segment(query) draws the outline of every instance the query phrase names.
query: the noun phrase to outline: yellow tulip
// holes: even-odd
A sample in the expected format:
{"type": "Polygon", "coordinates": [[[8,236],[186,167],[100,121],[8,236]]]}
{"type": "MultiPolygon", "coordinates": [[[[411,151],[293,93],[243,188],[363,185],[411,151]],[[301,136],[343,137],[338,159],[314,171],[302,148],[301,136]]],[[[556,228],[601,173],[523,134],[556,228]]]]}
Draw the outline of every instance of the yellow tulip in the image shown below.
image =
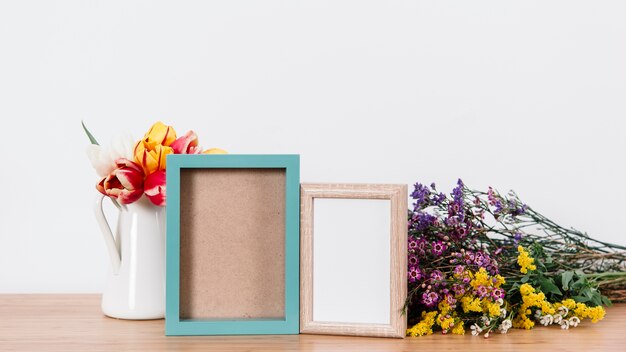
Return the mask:
{"type": "Polygon", "coordinates": [[[136,145],[134,151],[134,156],[135,160],[143,169],[145,174],[149,175],[154,172],[159,171],[164,171],[166,168],[166,156],[169,154],[173,154],[173,150],[171,147],[149,142],[145,140],[141,140],[136,145]]]}
{"type": "Polygon", "coordinates": [[[160,144],[166,146],[170,146],[170,144],[176,140],[176,132],[172,126],[168,126],[159,121],[160,122],[156,122],[144,136],[144,141],[151,144],[160,144]]]}
{"type": "Polygon", "coordinates": [[[210,148],[212,149],[208,149],[201,153],[204,154],[228,154],[228,152],[222,149],[218,148],[210,148]]]}

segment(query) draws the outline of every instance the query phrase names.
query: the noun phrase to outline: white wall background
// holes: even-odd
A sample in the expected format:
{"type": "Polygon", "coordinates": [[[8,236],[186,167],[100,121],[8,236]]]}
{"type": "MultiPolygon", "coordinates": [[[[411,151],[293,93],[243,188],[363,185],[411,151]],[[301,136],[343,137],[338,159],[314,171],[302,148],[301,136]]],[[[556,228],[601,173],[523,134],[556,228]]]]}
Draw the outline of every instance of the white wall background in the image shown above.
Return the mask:
{"type": "Polygon", "coordinates": [[[103,143],[120,131],[129,131],[139,138],[156,119],[174,125],[180,133],[194,128],[205,147],[219,146],[235,153],[301,153],[302,181],[411,183],[437,181],[441,189],[449,189],[459,176],[476,189],[492,185],[503,191],[513,187],[529,204],[562,223],[583,229],[602,239],[626,244],[622,219],[626,208],[626,168],[624,156],[626,141],[626,3],[622,1],[400,1],[396,0],[62,1],[0,1],[0,108],[2,157],[0,171],[0,292],[101,292],[109,259],[91,210],[96,178],[83,152],[87,141],[79,126],[82,118],[103,143]]]}

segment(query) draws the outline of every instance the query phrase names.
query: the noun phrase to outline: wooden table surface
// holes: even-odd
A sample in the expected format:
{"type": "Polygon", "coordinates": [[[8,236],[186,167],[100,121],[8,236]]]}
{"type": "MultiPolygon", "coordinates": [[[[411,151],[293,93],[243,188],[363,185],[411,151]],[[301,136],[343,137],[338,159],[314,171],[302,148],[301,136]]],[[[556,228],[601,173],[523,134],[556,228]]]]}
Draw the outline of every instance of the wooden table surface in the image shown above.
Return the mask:
{"type": "Polygon", "coordinates": [[[494,334],[488,339],[471,335],[457,336],[436,334],[426,337],[399,339],[346,337],[313,335],[165,337],[164,332],[164,321],[126,321],[107,318],[100,312],[100,295],[0,295],[0,351],[135,351],[139,350],[156,351],[296,351],[472,351],[528,351],[539,352],[570,351],[626,351],[626,304],[610,307],[604,320],[596,324],[586,321],[577,328],[563,331],[557,326],[535,328],[531,331],[513,330],[507,335],[494,334]]]}

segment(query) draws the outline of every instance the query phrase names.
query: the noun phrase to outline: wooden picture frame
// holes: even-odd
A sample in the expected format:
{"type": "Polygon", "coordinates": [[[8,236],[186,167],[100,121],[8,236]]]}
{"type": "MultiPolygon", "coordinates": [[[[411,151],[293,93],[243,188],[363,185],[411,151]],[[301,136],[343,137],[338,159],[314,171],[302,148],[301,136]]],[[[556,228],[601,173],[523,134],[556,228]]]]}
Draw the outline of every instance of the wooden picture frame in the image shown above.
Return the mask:
{"type": "MultiPolygon", "coordinates": [[[[406,185],[373,184],[301,184],[301,245],[300,332],[308,334],[323,334],[404,338],[406,331],[406,315],[401,313],[407,294],[407,276],[406,272],[407,260],[407,208],[408,198],[406,185]],[[362,263],[367,263],[372,257],[359,258],[359,252],[363,247],[361,243],[339,253],[331,253],[338,249],[321,233],[315,234],[314,223],[319,230],[333,228],[317,223],[316,215],[327,214],[342,217],[341,202],[338,207],[332,206],[329,211],[321,212],[321,208],[316,211],[316,199],[321,206],[323,199],[336,199],[359,200],[348,207],[352,209],[359,208],[362,201],[375,200],[387,200],[389,204],[383,214],[369,216],[387,218],[388,240],[384,239],[386,229],[373,231],[374,246],[372,248],[384,257],[388,255],[388,269],[382,266],[383,270],[388,270],[388,276],[382,276],[384,285],[389,280],[387,288],[389,292],[388,299],[373,298],[368,304],[364,302],[358,303],[351,302],[353,298],[361,298],[363,292],[344,292],[338,295],[321,291],[315,294],[315,283],[327,285],[323,290],[330,291],[336,289],[336,284],[361,267],[362,263]],[[380,305],[383,309],[388,304],[388,310],[383,310],[383,320],[374,322],[366,320],[355,322],[349,318],[342,321],[331,317],[334,313],[325,313],[320,309],[316,311],[316,300],[331,300],[344,295],[344,301],[330,302],[328,311],[335,312],[338,308],[348,304],[354,304],[355,308],[366,311],[376,308],[371,305],[380,305]],[[315,276],[330,272],[327,268],[338,275],[344,275],[330,285],[315,276]],[[330,243],[331,252],[325,253],[322,246],[327,245],[330,243]],[[388,253],[379,253],[384,247],[388,253]],[[381,242],[375,237],[383,235],[381,242]],[[353,257],[346,256],[345,252],[350,252],[353,257]],[[387,241],[388,245],[376,246],[387,241]],[[315,250],[319,251],[319,256],[315,255],[315,250]],[[386,322],[385,311],[389,316],[386,322]]],[[[333,234],[331,238],[355,235],[350,228],[333,234]]],[[[368,220],[368,216],[360,215],[348,220],[354,224],[368,220]]],[[[329,226],[340,226],[342,218],[335,218],[329,226]]],[[[345,291],[351,291],[353,287],[348,284],[345,291]]],[[[377,202],[371,203],[380,208],[377,202]]]]}
{"type": "Polygon", "coordinates": [[[167,155],[166,316],[165,335],[299,334],[299,155],[167,155]]]}

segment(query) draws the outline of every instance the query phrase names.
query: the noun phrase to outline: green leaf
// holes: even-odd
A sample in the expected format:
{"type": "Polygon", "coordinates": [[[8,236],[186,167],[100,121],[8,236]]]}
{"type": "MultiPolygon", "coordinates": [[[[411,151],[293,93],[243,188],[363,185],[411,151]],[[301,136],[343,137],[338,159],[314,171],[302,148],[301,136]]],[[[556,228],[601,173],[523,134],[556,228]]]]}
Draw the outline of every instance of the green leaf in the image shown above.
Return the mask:
{"type": "Polygon", "coordinates": [[[570,271],[565,271],[567,272],[563,272],[561,277],[562,285],[563,290],[569,290],[569,285],[573,278],[574,274],[574,272],[570,271]]]}
{"type": "Polygon", "coordinates": [[[584,303],[589,301],[590,299],[586,297],[580,296],[573,296],[572,299],[573,299],[577,302],[579,302],[584,303]]]}
{"type": "Polygon", "coordinates": [[[601,297],[602,303],[606,306],[612,306],[612,303],[608,297],[604,296],[601,297]]]}
{"type": "Polygon", "coordinates": [[[541,279],[540,282],[541,288],[544,293],[550,293],[561,296],[562,294],[558,287],[553,283],[551,279],[541,279]]]}
{"type": "Polygon", "coordinates": [[[87,128],[82,120],[81,119],[81,124],[85,132],[91,143],[95,145],[99,145],[99,144],[95,138],[87,128]]]}

